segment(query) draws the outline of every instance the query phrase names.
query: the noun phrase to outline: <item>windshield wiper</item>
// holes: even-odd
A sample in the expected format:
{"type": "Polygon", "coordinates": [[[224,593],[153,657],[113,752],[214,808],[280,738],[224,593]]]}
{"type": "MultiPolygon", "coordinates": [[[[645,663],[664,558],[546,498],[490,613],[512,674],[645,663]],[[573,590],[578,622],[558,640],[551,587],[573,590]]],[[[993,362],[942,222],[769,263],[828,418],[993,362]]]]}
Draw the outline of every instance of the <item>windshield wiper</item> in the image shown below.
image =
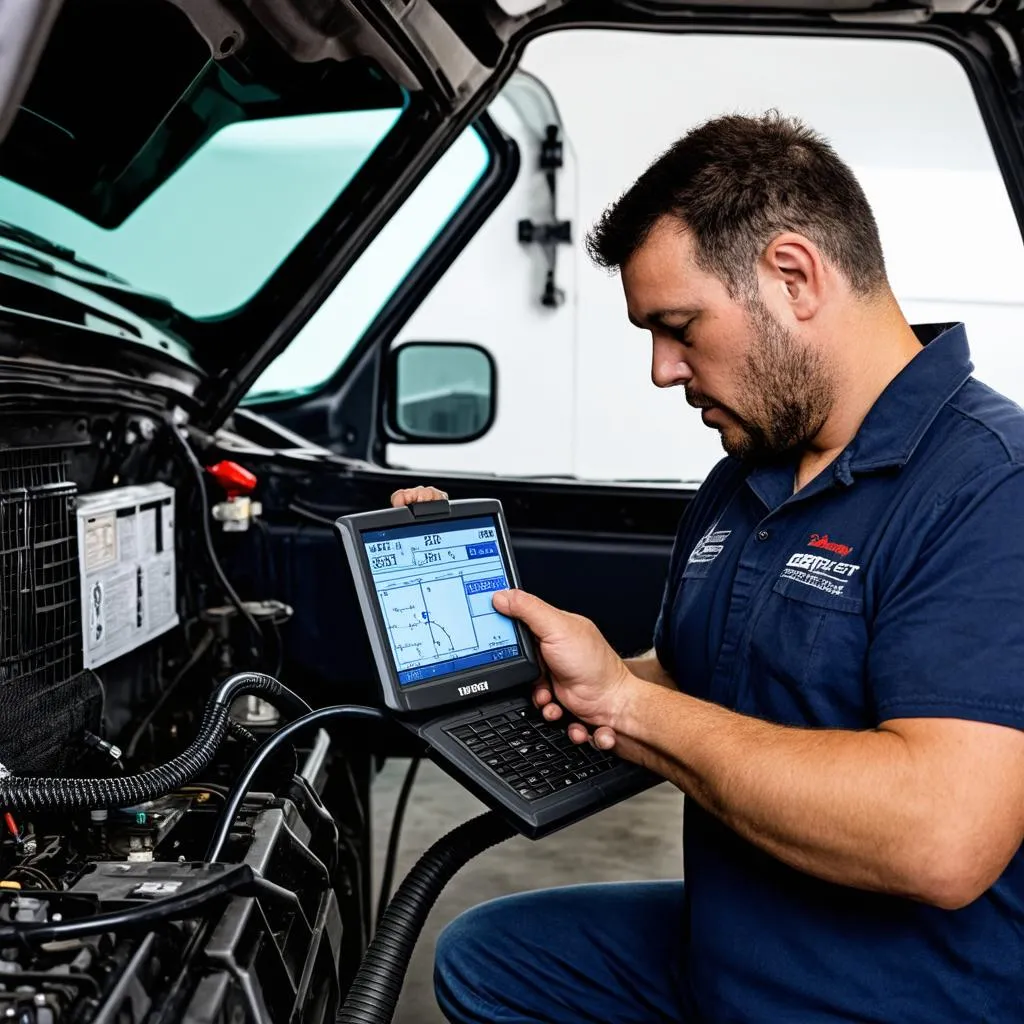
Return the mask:
{"type": "Polygon", "coordinates": [[[129,285],[126,280],[100,267],[78,258],[73,250],[21,226],[0,220],[0,237],[22,244],[91,272],[108,280],[125,285],[129,285]]]}

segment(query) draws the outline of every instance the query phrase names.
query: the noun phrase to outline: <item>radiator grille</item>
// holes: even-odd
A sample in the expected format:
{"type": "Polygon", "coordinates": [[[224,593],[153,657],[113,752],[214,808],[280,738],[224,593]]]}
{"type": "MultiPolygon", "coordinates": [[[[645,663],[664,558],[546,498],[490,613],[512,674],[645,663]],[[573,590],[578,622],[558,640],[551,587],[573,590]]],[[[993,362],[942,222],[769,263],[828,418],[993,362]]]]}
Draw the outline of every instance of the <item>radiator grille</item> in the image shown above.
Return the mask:
{"type": "Polygon", "coordinates": [[[67,480],[67,456],[59,449],[43,448],[0,452],[0,685],[33,680],[42,687],[68,679],[82,669],[80,602],[75,506],[77,487],[67,480]]]}

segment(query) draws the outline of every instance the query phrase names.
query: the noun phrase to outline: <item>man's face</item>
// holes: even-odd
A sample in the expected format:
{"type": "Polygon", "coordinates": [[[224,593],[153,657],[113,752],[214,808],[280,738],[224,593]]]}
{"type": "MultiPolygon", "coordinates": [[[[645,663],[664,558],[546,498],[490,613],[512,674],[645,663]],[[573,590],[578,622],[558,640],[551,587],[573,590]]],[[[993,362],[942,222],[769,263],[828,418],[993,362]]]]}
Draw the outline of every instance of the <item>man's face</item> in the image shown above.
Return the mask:
{"type": "Polygon", "coordinates": [[[745,459],[764,459],[802,446],[821,429],[835,399],[833,378],[821,353],[795,337],[759,297],[750,302],[731,297],[722,281],[696,266],[690,233],[680,230],[677,222],[665,218],[656,225],[643,245],[621,269],[630,321],[651,332],[653,340],[652,381],[659,387],[684,386],[688,403],[700,410],[704,424],[719,430],[726,453],[745,459]]]}

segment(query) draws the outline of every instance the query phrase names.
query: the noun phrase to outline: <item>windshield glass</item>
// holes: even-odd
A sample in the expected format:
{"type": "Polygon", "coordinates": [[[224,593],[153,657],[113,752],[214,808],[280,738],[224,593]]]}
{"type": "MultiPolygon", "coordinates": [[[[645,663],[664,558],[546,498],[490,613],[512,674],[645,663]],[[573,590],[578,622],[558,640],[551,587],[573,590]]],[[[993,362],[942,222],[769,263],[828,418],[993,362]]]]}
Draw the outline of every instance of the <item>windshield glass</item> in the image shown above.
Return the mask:
{"type": "Polygon", "coordinates": [[[248,403],[297,397],[318,389],[333,375],[421,256],[476,188],[490,164],[491,155],[476,126],[469,127],[449,148],[383,230],[376,236],[343,279],[290,344],[263,372],[244,401],[248,403]]]}
{"type": "MultiPolygon", "coordinates": [[[[242,122],[222,128],[115,228],[105,228],[49,198],[5,178],[0,178],[0,220],[29,230],[74,251],[75,257],[122,277],[136,289],[161,295],[189,317],[200,319],[227,314],[249,300],[343,190],[398,119],[401,108],[334,112],[242,122]]],[[[0,236],[0,245],[11,245],[0,236]]]]}

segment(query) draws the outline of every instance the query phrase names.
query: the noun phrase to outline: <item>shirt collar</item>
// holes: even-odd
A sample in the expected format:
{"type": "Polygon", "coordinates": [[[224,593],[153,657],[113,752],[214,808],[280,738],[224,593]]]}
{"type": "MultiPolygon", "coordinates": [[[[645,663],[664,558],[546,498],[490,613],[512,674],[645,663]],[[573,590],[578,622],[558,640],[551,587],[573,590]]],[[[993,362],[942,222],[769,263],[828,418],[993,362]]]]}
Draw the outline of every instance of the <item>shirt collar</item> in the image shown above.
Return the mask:
{"type": "Polygon", "coordinates": [[[829,468],[794,496],[794,474],[798,461],[795,455],[787,455],[779,461],[755,467],[748,476],[747,483],[770,510],[790,500],[804,500],[835,484],[852,485],[854,473],[904,465],[941,409],[973,372],[964,324],[917,325],[912,328],[924,347],[889,384],[869,411],[853,440],[829,468]]]}
{"type": "Polygon", "coordinates": [[[852,473],[905,465],[939,412],[970,376],[973,370],[965,328],[962,323],[919,325],[912,328],[924,347],[890,383],[872,406],[852,442],[836,461],[836,479],[848,484],[852,473]]]}

